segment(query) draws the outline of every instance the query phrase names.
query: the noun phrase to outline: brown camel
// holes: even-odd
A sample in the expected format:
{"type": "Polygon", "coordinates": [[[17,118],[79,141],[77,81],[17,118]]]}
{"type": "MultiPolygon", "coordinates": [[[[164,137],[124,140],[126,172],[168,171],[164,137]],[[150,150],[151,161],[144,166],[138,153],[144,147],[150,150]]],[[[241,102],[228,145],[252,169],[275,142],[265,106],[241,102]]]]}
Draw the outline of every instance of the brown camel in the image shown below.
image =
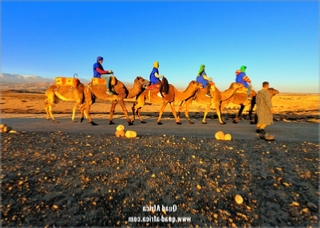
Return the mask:
{"type": "Polygon", "coordinates": [[[46,97],[45,101],[46,119],[49,120],[51,116],[51,118],[55,124],[57,122],[54,117],[52,111],[52,105],[58,103],[59,99],[65,101],[71,101],[75,102],[74,106],[73,107],[72,118],[72,122],[76,122],[75,119],[75,113],[78,106],[84,102],[84,89],[85,87],[78,79],[74,78],[64,78],[58,77],[60,78],[56,78],[56,83],[48,88],[45,93],[45,97],[46,97]],[[69,80],[69,83],[65,83],[65,80],[69,80]],[[63,84],[60,80],[64,80],[63,84]]]}
{"type": "MultiPolygon", "coordinates": [[[[84,92],[86,104],[82,106],[81,111],[81,123],[83,120],[85,115],[88,119],[89,122],[93,125],[98,125],[93,122],[90,116],[90,109],[91,105],[95,102],[95,97],[105,101],[110,100],[112,101],[110,112],[109,125],[114,124],[113,120],[113,116],[115,108],[118,102],[122,109],[129,125],[133,124],[130,119],[124,101],[125,98],[133,98],[139,95],[150,83],[149,81],[139,76],[134,80],[133,88],[127,89],[125,85],[114,76],[112,76],[111,80],[111,84],[115,93],[115,94],[109,96],[106,92],[106,84],[100,84],[94,85],[92,81],[86,86],[84,92]]],[[[101,81],[105,83],[105,79],[98,79],[101,81]]]]}
{"type": "MultiPolygon", "coordinates": [[[[256,97],[257,93],[253,90],[251,92],[252,99],[251,101],[247,99],[246,90],[244,89],[240,91],[238,91],[234,94],[235,95],[229,98],[231,99],[224,100],[221,105],[221,110],[223,111],[225,107],[229,104],[229,102],[240,105],[240,107],[239,111],[233,121],[233,123],[237,124],[240,117],[245,107],[246,106],[250,104],[251,105],[249,111],[249,119],[251,124],[253,124],[256,122],[255,121],[252,117],[252,113],[256,103],[256,97]]],[[[271,97],[271,98],[277,94],[279,94],[279,91],[273,88],[269,88],[268,90],[269,90],[271,97]]]]}
{"type": "Polygon", "coordinates": [[[239,89],[243,87],[244,86],[240,83],[233,82],[228,89],[223,92],[219,92],[221,91],[216,87],[214,83],[211,86],[211,90],[210,95],[211,93],[212,98],[207,97],[206,94],[206,89],[200,89],[195,95],[195,96],[185,101],[181,102],[178,113],[180,118],[180,113],[185,107],[185,115],[187,118],[190,124],[194,124],[193,123],[190,119],[189,114],[189,107],[194,100],[196,103],[206,105],[206,109],[202,121],[203,124],[207,124],[206,119],[206,117],[213,103],[215,105],[220,124],[225,124],[225,123],[221,117],[221,103],[224,99],[228,99],[233,96],[234,93],[239,89]]]}
{"type": "Polygon", "coordinates": [[[174,106],[174,102],[175,100],[182,101],[186,100],[194,95],[196,91],[197,91],[202,87],[201,83],[199,83],[195,81],[191,81],[188,86],[184,92],[180,92],[172,85],[167,82],[166,78],[164,78],[163,81],[163,85],[164,87],[168,86],[168,93],[164,95],[163,99],[157,95],[159,91],[159,89],[147,90],[144,91],[137,99],[135,103],[132,108],[133,116],[133,122],[135,119],[135,110],[137,113],[137,115],[141,122],[142,123],[146,123],[142,120],[141,113],[141,108],[145,105],[145,101],[147,100],[153,104],[162,104],[161,108],[160,109],[158,119],[157,121],[158,125],[161,125],[161,118],[165,108],[167,105],[169,103],[176,121],[176,124],[180,125],[181,124],[180,119],[177,115],[174,106]]]}

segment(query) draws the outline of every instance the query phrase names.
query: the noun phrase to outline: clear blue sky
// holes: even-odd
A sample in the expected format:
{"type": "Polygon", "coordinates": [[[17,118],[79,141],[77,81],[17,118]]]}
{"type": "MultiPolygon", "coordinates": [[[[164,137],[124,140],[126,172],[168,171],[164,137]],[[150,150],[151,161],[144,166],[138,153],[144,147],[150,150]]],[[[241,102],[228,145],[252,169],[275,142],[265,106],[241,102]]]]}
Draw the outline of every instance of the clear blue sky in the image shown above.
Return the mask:
{"type": "Polygon", "coordinates": [[[139,1],[135,2],[90,1],[77,1],[43,2],[39,1],[19,2],[2,1],[1,72],[34,75],[50,78],[57,76],[72,76],[76,73],[82,78],[90,79],[92,75],[92,66],[98,55],[104,56],[104,69],[112,69],[120,81],[131,82],[139,75],[148,78],[155,60],[160,62],[159,74],[164,74],[172,84],[183,88],[196,77],[200,64],[205,64],[207,74],[212,77],[220,90],[225,90],[235,78],[235,72],[242,64],[247,66],[247,75],[252,79],[254,88],[260,89],[262,82],[266,80],[274,87],[283,92],[319,92],[319,3],[315,1],[298,1],[288,2],[268,1],[264,2],[252,1],[229,1],[183,2],[168,1],[164,2],[139,1]]]}

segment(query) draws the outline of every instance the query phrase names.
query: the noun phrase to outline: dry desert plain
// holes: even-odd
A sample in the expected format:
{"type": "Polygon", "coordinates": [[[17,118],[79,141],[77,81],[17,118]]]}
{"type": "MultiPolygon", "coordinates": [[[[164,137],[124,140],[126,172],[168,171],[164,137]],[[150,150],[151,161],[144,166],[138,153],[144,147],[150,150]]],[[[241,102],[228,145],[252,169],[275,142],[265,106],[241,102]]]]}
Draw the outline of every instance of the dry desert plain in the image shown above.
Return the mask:
{"type": "MultiPolygon", "coordinates": [[[[209,114],[207,126],[200,123],[205,108],[193,103],[189,114],[196,124],[190,125],[182,114],[182,126],[175,125],[169,106],[165,111],[162,127],[155,124],[159,105],[146,105],[141,112],[147,124],[136,121],[133,126],[127,126],[119,105],[114,120],[117,124],[124,124],[127,129],[138,131],[138,139],[115,138],[114,133],[116,125],[108,125],[108,114],[111,104],[98,100],[92,107],[92,118],[99,126],[92,126],[86,122],[71,123],[71,114],[72,102],[59,102],[54,108],[54,113],[59,123],[45,120],[44,101],[44,93],[37,93],[22,91],[1,91],[1,122],[17,130],[15,134],[5,133],[1,134],[1,225],[6,226],[102,226],[127,225],[136,226],[206,226],[304,226],[319,227],[319,94],[306,94],[280,93],[273,98],[275,124],[266,129],[274,134],[276,140],[267,142],[256,138],[254,125],[243,119],[236,125],[231,122],[239,106],[229,104],[223,115],[227,123],[224,127],[218,124],[214,107],[209,114]],[[233,141],[217,141],[214,137],[214,133],[219,130],[232,134],[233,141]],[[167,210],[149,212],[142,209],[152,205],[167,206],[167,210]],[[143,216],[149,218],[149,222],[133,222],[129,219],[143,216]],[[240,195],[244,201],[240,204],[235,201],[235,195],[240,195]],[[190,220],[178,223],[178,217],[190,218],[190,220]],[[176,205],[177,210],[173,212],[168,208],[176,205]],[[164,220],[170,217],[172,222],[164,220]]],[[[127,109],[131,110],[132,100],[127,102],[127,109]]]]}

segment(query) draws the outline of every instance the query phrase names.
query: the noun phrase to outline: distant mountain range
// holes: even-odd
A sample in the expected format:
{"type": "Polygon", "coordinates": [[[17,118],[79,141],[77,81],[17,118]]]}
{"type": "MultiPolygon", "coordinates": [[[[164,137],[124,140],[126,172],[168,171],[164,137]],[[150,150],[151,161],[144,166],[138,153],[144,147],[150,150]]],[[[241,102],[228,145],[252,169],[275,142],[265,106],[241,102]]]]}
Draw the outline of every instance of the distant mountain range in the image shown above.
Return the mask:
{"type": "MultiPolygon", "coordinates": [[[[0,76],[0,89],[3,90],[18,90],[35,91],[42,92],[44,91],[50,86],[54,83],[54,78],[46,78],[38,76],[32,75],[8,74],[10,73],[1,73],[0,76]]],[[[90,82],[89,81],[89,80],[79,78],[81,82],[85,84],[90,82]]]]}
{"type": "MultiPolygon", "coordinates": [[[[54,78],[46,78],[38,76],[32,75],[21,75],[17,74],[1,73],[0,76],[0,83],[20,83],[39,82],[54,82],[54,78]]],[[[86,83],[90,82],[88,80],[79,78],[81,82],[86,83]]]]}

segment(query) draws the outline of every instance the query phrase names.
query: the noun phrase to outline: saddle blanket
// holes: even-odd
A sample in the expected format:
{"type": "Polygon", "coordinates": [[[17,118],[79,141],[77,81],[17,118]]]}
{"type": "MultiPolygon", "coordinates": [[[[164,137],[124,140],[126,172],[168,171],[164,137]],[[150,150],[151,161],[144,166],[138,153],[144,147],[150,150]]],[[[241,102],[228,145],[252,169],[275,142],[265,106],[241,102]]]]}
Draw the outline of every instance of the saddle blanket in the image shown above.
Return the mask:
{"type": "Polygon", "coordinates": [[[60,77],[56,77],[55,80],[55,84],[59,86],[69,86],[76,87],[78,85],[79,81],[79,79],[75,78],[60,77]]]}
{"type": "Polygon", "coordinates": [[[241,88],[237,90],[236,89],[236,93],[247,93],[248,89],[249,88],[244,87],[242,88],[241,88]]]}
{"type": "Polygon", "coordinates": [[[147,87],[146,86],[146,90],[153,90],[161,88],[160,87],[160,85],[156,84],[152,84],[154,85],[151,85],[147,87]]]}
{"type": "Polygon", "coordinates": [[[94,85],[104,85],[105,87],[106,83],[106,79],[102,78],[92,78],[91,82],[93,86],[94,85]]]}

